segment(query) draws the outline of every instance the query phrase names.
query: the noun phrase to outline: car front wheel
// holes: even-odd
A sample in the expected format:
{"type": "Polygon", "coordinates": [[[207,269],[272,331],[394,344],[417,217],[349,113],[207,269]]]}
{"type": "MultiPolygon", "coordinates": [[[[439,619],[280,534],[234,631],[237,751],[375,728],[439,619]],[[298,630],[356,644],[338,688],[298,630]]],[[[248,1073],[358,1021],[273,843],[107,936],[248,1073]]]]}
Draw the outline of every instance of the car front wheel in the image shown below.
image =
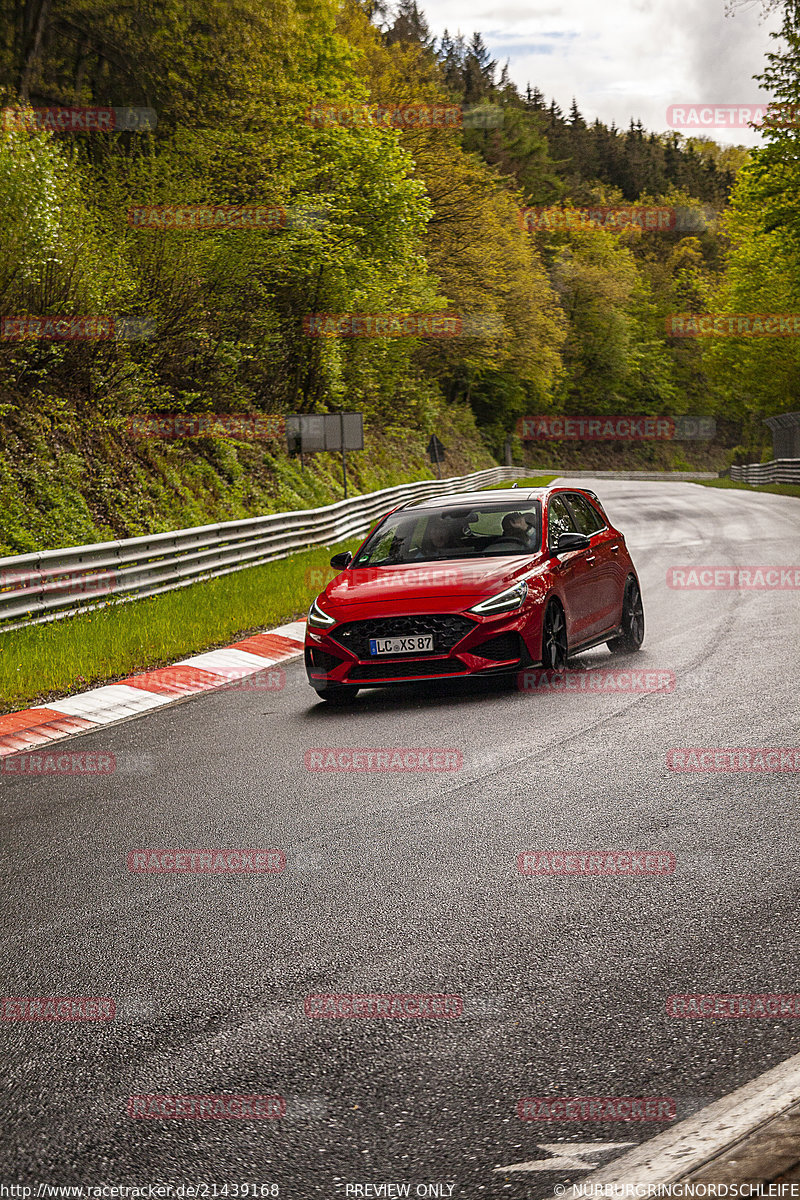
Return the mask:
{"type": "Polygon", "coordinates": [[[568,653],[568,649],[565,616],[560,604],[552,599],[548,604],[544,615],[542,629],[542,664],[545,670],[556,670],[560,671],[566,668],[568,653]]]}
{"type": "Polygon", "coordinates": [[[626,582],[623,603],[621,627],[621,633],[607,642],[609,650],[613,653],[629,653],[638,651],[643,643],[645,629],[643,605],[640,588],[637,581],[633,576],[629,576],[626,582]]]}

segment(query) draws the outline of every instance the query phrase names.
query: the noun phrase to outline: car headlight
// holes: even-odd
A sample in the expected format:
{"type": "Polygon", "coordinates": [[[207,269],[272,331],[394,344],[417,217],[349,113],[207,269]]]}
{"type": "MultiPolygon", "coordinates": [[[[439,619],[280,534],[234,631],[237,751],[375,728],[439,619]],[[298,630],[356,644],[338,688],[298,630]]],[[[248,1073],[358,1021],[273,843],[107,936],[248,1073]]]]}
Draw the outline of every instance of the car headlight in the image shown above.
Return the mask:
{"type": "Polygon", "coordinates": [[[481,615],[513,610],[521,606],[528,594],[528,586],[526,582],[521,581],[474,606],[469,611],[481,615]]]}
{"type": "Polygon", "coordinates": [[[336,620],[323,611],[318,602],[319,597],[312,602],[308,612],[307,619],[308,625],[318,628],[328,628],[336,624],[336,620]]]}

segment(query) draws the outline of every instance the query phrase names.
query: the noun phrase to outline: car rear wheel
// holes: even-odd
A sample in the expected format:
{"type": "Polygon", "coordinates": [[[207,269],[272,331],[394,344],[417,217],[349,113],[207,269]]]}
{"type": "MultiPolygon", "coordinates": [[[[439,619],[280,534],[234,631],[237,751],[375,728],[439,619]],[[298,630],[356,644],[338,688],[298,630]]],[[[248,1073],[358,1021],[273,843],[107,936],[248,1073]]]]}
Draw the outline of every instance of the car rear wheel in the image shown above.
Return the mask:
{"type": "Polygon", "coordinates": [[[543,620],[542,633],[542,665],[547,670],[562,670],[566,668],[568,653],[568,649],[565,616],[563,610],[557,601],[551,600],[546,609],[543,620]]]}
{"type": "Polygon", "coordinates": [[[333,686],[315,689],[319,699],[335,706],[341,706],[346,705],[354,699],[359,690],[357,687],[333,686]]]}
{"type": "Polygon", "coordinates": [[[607,642],[609,650],[613,653],[630,653],[638,651],[643,643],[645,629],[642,597],[638,583],[633,576],[629,576],[626,582],[623,603],[621,627],[621,634],[607,642]]]}

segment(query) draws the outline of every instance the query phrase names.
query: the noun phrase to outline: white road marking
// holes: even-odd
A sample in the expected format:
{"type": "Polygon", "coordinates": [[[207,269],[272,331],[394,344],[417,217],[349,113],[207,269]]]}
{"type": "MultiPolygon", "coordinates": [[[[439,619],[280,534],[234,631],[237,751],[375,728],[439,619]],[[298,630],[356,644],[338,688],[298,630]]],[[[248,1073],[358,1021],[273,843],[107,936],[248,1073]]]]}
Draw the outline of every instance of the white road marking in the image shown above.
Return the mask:
{"type": "Polygon", "coordinates": [[[270,666],[273,660],[231,647],[199,654],[177,664],[203,669],[229,679],[251,674],[270,666]]]}
{"type": "Polygon", "coordinates": [[[591,1182],[601,1184],[622,1184],[626,1183],[664,1185],[679,1181],[744,1137],[800,1100],[800,1053],[655,1137],[639,1145],[592,1176],[591,1182]]]}
{"type": "Polygon", "coordinates": [[[304,642],[306,629],[306,622],[304,618],[303,620],[292,622],[268,631],[269,633],[293,639],[302,643],[304,642]]]}
{"type": "Polygon", "coordinates": [[[109,724],[170,702],[171,696],[155,693],[121,684],[114,684],[99,687],[74,696],[54,701],[46,707],[51,710],[73,716],[81,717],[99,724],[109,724]]]}
{"type": "Polygon", "coordinates": [[[553,1157],[546,1159],[533,1160],[494,1168],[494,1172],[520,1172],[578,1170],[588,1171],[598,1169],[597,1156],[605,1154],[612,1150],[632,1146],[636,1143],[627,1142],[559,1143],[537,1144],[537,1149],[545,1151],[553,1157]],[[590,1155],[595,1161],[584,1161],[590,1155]]]}

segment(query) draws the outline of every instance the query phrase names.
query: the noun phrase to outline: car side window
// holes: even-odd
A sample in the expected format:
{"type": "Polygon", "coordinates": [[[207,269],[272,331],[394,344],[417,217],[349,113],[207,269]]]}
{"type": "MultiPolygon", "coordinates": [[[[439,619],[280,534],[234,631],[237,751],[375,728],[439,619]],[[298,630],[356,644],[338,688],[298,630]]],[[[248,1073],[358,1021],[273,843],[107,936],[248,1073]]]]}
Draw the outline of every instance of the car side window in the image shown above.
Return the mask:
{"type": "Polygon", "coordinates": [[[383,535],[378,543],[375,547],[371,556],[371,561],[378,564],[390,560],[396,543],[396,530],[389,528],[383,535]]]}
{"type": "Polygon", "coordinates": [[[574,521],[562,497],[556,495],[551,498],[548,507],[548,542],[551,549],[555,548],[561,533],[577,532],[574,521]]]}
{"type": "Polygon", "coordinates": [[[591,504],[580,494],[570,493],[567,498],[570,509],[574,516],[578,531],[586,536],[590,536],[605,527],[605,523],[591,504]]]}
{"type": "Polygon", "coordinates": [[[354,567],[373,565],[391,564],[397,556],[403,544],[411,535],[413,531],[419,531],[421,523],[418,519],[415,523],[405,520],[395,524],[388,522],[383,531],[379,533],[377,542],[367,551],[362,551],[353,563],[354,567]]]}

